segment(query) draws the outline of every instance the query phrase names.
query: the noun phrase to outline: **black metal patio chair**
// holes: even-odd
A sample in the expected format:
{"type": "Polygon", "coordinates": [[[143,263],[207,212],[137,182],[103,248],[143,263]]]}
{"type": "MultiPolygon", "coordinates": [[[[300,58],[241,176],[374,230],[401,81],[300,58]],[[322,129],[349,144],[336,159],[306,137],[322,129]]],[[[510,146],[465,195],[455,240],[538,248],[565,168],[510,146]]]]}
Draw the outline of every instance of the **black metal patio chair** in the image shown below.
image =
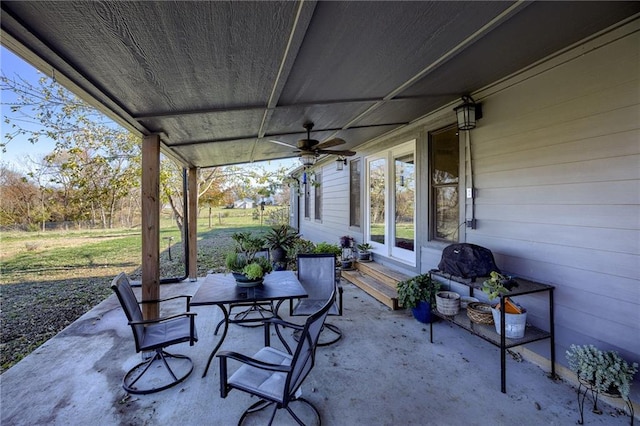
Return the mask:
{"type": "Polygon", "coordinates": [[[278,410],[284,408],[300,426],[307,424],[292,410],[291,403],[298,401],[309,408],[317,423],[321,423],[320,414],[316,407],[302,396],[301,385],[315,364],[315,352],[319,337],[327,314],[335,300],[335,289],[319,309],[308,317],[303,325],[294,324],[278,318],[272,318],[264,321],[265,339],[265,346],[251,357],[235,352],[223,351],[216,355],[220,358],[220,390],[222,398],[226,398],[230,390],[237,389],[259,397],[258,401],[245,410],[238,423],[240,426],[247,417],[273,405],[273,411],[270,416],[268,425],[272,424],[278,410]],[[293,353],[286,344],[286,352],[270,346],[270,327],[271,323],[277,328],[287,327],[300,330],[300,338],[293,353]],[[232,375],[228,376],[228,360],[235,360],[242,364],[232,375]]]}
{"type": "Polygon", "coordinates": [[[115,292],[126,315],[133,333],[137,353],[154,351],[154,354],[128,371],[123,378],[123,387],[127,392],[135,394],[147,394],[164,390],[181,382],[189,376],[193,369],[193,363],[188,356],[167,353],[163,348],[188,341],[191,346],[197,341],[197,334],[195,326],[195,313],[189,312],[191,296],[182,295],[151,301],[138,302],[125,273],[120,273],[112,282],[111,288],[115,292]],[[144,320],[140,307],[140,303],[159,303],[179,298],[186,298],[186,312],[155,319],[144,320]],[[162,368],[151,368],[159,364],[162,368]]]}
{"type": "MultiPolygon", "coordinates": [[[[308,294],[308,297],[295,301],[291,300],[289,306],[289,316],[306,316],[311,314],[323,305],[336,286],[335,258],[334,254],[299,254],[297,258],[298,279],[308,294]]],[[[323,331],[327,331],[328,337],[321,338],[319,346],[325,346],[337,342],[342,336],[342,331],[336,325],[325,322],[323,331]]],[[[342,295],[343,291],[342,286],[337,284],[337,298],[330,308],[328,315],[341,316],[343,312],[342,295]]],[[[297,341],[298,335],[294,332],[294,336],[297,341]]]]}

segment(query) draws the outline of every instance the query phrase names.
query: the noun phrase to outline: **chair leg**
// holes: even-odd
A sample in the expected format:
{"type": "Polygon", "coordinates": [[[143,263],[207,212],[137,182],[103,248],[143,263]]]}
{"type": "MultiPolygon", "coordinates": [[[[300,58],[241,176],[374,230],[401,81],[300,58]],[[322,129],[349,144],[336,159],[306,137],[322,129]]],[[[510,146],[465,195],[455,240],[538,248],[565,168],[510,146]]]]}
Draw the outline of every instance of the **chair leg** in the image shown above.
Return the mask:
{"type": "MultiPolygon", "coordinates": [[[[336,326],[332,324],[329,324],[325,322],[322,328],[321,334],[317,346],[327,346],[337,342],[341,339],[342,335],[342,331],[336,326]],[[325,334],[325,330],[328,330],[335,335],[335,336],[328,340],[322,340],[322,335],[325,334]]],[[[293,331],[293,337],[295,341],[299,341],[299,334],[300,334],[299,330],[293,331]]]]}
{"type": "MultiPolygon", "coordinates": [[[[239,420],[238,426],[242,425],[245,420],[250,414],[258,412],[267,408],[273,406],[268,425],[272,425],[278,410],[283,407],[274,402],[261,399],[246,409],[239,420]]],[[[306,404],[311,410],[315,416],[317,425],[321,425],[321,418],[318,410],[311,402],[304,398],[300,397],[289,402],[295,402],[297,401],[306,404]]],[[[286,410],[299,425],[304,426],[308,424],[301,420],[299,416],[293,411],[289,405],[287,405],[286,410]]]]}
{"type": "Polygon", "coordinates": [[[333,339],[326,341],[319,341],[317,345],[318,346],[327,346],[337,342],[337,341],[341,339],[342,335],[342,331],[336,326],[325,322],[323,326],[323,331],[326,329],[336,335],[333,339]]]}
{"type": "Polygon", "coordinates": [[[171,387],[185,380],[191,373],[193,369],[193,362],[189,357],[177,354],[171,354],[161,349],[157,349],[154,356],[138,364],[126,373],[123,380],[123,388],[128,392],[134,394],[148,394],[161,391],[171,387]],[[156,362],[160,360],[162,365],[169,374],[171,378],[168,382],[166,378],[162,379],[156,375],[147,381],[147,386],[141,387],[135,385],[148,373],[147,378],[157,372],[149,370],[156,362]],[[181,368],[186,371],[177,376],[174,370],[177,366],[171,367],[170,361],[177,360],[185,365],[181,368]],[[159,381],[160,385],[154,385],[159,381]]]}

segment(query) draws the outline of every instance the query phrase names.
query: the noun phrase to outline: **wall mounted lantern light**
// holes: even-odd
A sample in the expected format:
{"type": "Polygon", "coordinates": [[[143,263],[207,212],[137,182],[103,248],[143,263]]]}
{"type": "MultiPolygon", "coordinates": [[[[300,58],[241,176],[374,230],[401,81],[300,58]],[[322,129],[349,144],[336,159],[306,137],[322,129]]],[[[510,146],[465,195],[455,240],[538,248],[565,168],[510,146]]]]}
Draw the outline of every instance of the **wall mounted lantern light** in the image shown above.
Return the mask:
{"type": "Polygon", "coordinates": [[[346,158],[339,156],[336,160],[336,169],[337,171],[341,171],[345,168],[343,167],[346,166],[347,162],[346,158]]]}
{"type": "Polygon", "coordinates": [[[463,103],[460,105],[454,108],[457,118],[458,130],[470,130],[476,128],[476,121],[482,117],[482,111],[481,104],[476,104],[470,95],[463,95],[462,98],[463,103]]]}
{"type": "Polygon", "coordinates": [[[308,167],[314,165],[316,161],[316,157],[315,154],[311,153],[305,153],[301,155],[300,154],[299,160],[302,164],[304,167],[308,167]]]}

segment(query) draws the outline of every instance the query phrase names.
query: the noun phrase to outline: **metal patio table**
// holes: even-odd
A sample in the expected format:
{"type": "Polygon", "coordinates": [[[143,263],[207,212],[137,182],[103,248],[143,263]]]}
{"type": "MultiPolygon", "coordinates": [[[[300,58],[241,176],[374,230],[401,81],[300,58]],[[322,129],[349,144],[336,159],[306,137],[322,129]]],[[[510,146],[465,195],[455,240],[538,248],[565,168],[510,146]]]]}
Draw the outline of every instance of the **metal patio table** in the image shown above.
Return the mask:
{"type": "Polygon", "coordinates": [[[225,305],[250,302],[256,303],[265,302],[278,302],[273,314],[277,316],[278,309],[283,302],[291,299],[308,297],[307,293],[298,280],[294,272],[290,271],[273,271],[265,276],[262,284],[252,287],[239,287],[231,274],[209,274],[191,299],[191,306],[199,306],[216,305],[221,309],[224,315],[224,328],[222,336],[210,355],[202,377],[205,377],[213,358],[225,339],[230,323],[256,322],[263,319],[244,319],[238,320],[230,319],[229,312],[225,305]]]}

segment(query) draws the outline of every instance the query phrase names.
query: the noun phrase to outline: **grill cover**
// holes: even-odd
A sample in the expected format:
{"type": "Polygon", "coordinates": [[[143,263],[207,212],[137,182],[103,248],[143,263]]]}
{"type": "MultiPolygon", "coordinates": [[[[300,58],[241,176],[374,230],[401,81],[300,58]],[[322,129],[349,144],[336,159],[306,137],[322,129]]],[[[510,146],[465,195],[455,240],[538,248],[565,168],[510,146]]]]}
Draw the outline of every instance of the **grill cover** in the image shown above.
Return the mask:
{"type": "Polygon", "coordinates": [[[465,278],[472,278],[488,276],[493,271],[501,272],[495,264],[492,252],[487,248],[468,243],[460,243],[447,246],[443,251],[441,260],[438,266],[440,271],[453,275],[465,278]]]}

